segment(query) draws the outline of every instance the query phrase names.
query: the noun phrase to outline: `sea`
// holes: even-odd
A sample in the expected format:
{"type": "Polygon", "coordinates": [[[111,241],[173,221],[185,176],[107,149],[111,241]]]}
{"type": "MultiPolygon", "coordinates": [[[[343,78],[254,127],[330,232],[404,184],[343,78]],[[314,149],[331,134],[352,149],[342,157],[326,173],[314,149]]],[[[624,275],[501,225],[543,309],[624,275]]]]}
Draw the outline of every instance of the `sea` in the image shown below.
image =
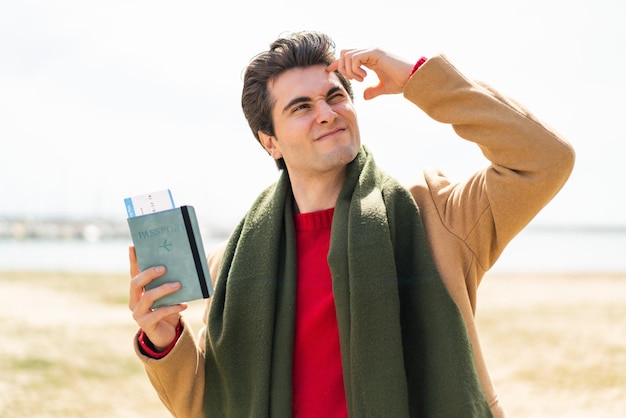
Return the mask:
{"type": "MultiPolygon", "coordinates": [[[[506,273],[626,273],[626,228],[529,228],[523,231],[511,242],[490,272],[506,273]]],[[[117,239],[94,241],[74,240],[0,239],[0,271],[49,271],[115,273],[128,273],[128,248],[131,240],[117,239]]],[[[209,238],[204,240],[205,249],[209,249],[225,238],[209,238]]]]}

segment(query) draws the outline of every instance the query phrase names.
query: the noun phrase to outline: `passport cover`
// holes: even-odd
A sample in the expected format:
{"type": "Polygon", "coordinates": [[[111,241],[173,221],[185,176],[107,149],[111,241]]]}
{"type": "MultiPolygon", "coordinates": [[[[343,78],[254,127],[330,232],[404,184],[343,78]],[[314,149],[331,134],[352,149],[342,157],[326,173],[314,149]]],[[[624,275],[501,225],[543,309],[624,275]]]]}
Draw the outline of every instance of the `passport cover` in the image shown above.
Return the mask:
{"type": "Polygon", "coordinates": [[[214,294],[202,241],[194,208],[190,205],[180,207],[129,218],[127,219],[139,266],[141,271],[156,265],[164,265],[167,269],[164,275],[154,280],[147,286],[146,290],[159,286],[167,282],[180,282],[182,286],[179,290],[155,301],[153,308],[208,298],[214,294]]]}

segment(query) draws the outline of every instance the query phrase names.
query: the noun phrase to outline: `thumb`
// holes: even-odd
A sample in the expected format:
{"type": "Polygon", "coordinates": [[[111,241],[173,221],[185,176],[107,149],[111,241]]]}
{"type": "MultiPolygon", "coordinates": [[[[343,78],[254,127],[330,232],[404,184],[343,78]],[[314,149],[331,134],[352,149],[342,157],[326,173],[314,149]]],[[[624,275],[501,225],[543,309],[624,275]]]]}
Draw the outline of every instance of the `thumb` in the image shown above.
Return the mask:
{"type": "Polygon", "coordinates": [[[138,264],[136,255],[135,248],[134,246],[129,246],[128,250],[129,250],[130,273],[131,278],[139,274],[140,270],[138,264]]]}
{"type": "Polygon", "coordinates": [[[367,87],[364,91],[363,96],[365,100],[370,100],[375,98],[379,96],[380,95],[384,94],[382,83],[380,83],[375,86],[367,87]]]}

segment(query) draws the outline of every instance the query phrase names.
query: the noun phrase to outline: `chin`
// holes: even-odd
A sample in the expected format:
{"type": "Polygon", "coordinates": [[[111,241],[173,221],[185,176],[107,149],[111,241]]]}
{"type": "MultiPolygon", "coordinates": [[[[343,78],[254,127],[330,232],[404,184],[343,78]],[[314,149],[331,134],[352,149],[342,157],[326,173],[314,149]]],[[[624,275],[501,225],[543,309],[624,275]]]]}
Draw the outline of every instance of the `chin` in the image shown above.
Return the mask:
{"type": "Polygon", "coordinates": [[[348,164],[354,160],[357,156],[360,150],[360,144],[351,144],[339,151],[337,155],[343,164],[348,164]]]}

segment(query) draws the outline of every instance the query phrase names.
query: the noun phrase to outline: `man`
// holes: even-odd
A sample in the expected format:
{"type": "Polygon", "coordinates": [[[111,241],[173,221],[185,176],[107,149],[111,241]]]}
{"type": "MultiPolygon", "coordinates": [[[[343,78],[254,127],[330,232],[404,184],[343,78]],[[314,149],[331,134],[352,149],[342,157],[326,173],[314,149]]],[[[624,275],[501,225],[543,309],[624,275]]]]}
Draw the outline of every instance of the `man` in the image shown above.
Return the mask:
{"type": "Polygon", "coordinates": [[[182,314],[185,304],[150,310],[153,300],[178,289],[176,283],[144,292],[144,286],[163,272],[162,267],[139,271],[131,248],[130,308],[140,328],[135,346],[151,381],[166,406],[176,416],[283,416],[316,417],[376,416],[403,417],[424,416],[443,417],[504,416],[482,356],[474,320],[477,286],[487,270],[491,268],[508,242],[556,195],[572,171],[574,156],[571,146],[521,107],[486,86],[467,80],[442,55],[412,63],[377,49],[343,51],[335,60],[332,41],[322,33],[304,32],[276,40],[267,51],[254,58],[245,73],[242,106],[255,137],[283,171],[278,182],[263,192],[225,245],[208,256],[216,291],[208,308],[206,336],[197,341],[182,314]],[[450,124],[459,136],[478,145],[492,163],[462,183],[453,184],[439,172],[426,171],[422,182],[404,188],[379,170],[366,147],[362,147],[349,79],[363,81],[366,67],[378,75],[379,85],[365,89],[365,99],[400,93],[435,120],[450,124]]]}

